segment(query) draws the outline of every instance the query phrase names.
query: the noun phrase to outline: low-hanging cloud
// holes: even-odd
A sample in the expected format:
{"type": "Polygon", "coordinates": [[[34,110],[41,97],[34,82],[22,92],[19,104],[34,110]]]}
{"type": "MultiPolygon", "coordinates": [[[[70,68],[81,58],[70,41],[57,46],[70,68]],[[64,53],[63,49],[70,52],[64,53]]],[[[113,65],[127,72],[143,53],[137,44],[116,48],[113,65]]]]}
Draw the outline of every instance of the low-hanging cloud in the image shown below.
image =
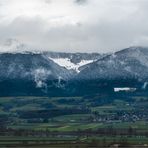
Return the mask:
{"type": "Polygon", "coordinates": [[[0,44],[11,38],[19,41],[27,45],[34,50],[43,50],[71,52],[110,52],[114,51],[130,46],[148,46],[148,28],[147,30],[148,22],[147,18],[148,12],[148,0],[81,0],[61,0],[63,1],[55,0],[20,0],[12,0],[11,2],[7,0],[0,0],[0,44]]]}
{"type": "Polygon", "coordinates": [[[74,2],[78,4],[84,4],[88,2],[88,0],[75,0],[74,2]]]}

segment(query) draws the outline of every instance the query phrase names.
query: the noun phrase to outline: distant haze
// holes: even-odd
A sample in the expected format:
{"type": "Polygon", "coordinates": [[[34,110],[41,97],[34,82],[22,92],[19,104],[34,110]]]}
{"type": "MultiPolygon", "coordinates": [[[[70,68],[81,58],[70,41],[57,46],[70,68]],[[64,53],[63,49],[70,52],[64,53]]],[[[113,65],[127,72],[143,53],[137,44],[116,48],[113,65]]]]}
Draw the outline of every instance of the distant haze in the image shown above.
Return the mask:
{"type": "MultiPolygon", "coordinates": [[[[67,52],[109,52],[116,51],[123,48],[131,46],[148,46],[148,0],[0,0],[0,44],[4,44],[8,39],[13,39],[30,47],[30,49],[37,50],[45,50],[67,52]]],[[[1,51],[5,51],[7,49],[0,48],[1,51]]],[[[8,50],[16,50],[14,49],[8,48],[8,50]]]]}

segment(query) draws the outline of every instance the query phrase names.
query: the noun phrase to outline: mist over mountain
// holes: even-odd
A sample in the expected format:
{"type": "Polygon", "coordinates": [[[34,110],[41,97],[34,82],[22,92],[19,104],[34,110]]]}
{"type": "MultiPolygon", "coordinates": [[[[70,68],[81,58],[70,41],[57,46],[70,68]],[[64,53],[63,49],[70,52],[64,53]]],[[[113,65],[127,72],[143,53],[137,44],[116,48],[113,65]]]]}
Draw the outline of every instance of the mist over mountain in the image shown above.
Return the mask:
{"type": "Polygon", "coordinates": [[[103,79],[111,79],[124,78],[122,79],[134,78],[140,80],[147,80],[148,78],[148,48],[138,47],[132,47],[130,48],[124,49],[120,51],[114,53],[110,55],[108,55],[86,66],[88,67],[83,70],[82,70],[78,76],[78,78],[87,79],[94,79],[98,78],[103,79]]]}
{"type": "Polygon", "coordinates": [[[114,53],[101,58],[94,62],[83,66],[81,68],[82,70],[76,76],[72,81],[71,85],[75,84],[78,92],[79,89],[84,90],[84,93],[88,92],[89,93],[100,93],[104,92],[108,93],[109,92],[113,92],[113,89],[117,87],[128,87],[135,88],[138,90],[143,90],[147,91],[148,85],[147,86],[148,76],[148,48],[138,47],[133,47],[125,49],[114,53]]]}
{"type": "MultiPolygon", "coordinates": [[[[110,54],[88,53],[72,53],[50,52],[32,52],[22,51],[24,52],[2,53],[0,55],[0,87],[1,95],[7,95],[5,94],[16,95],[45,95],[43,94],[50,95],[79,94],[79,90],[84,93],[95,93],[106,90],[107,92],[113,91],[113,87],[128,87],[147,88],[148,76],[148,48],[140,47],[132,47],[110,54]]],[[[20,48],[22,46],[16,46],[20,48]]]]}
{"type": "Polygon", "coordinates": [[[44,91],[48,91],[49,88],[55,87],[57,88],[62,87],[61,81],[63,80],[67,80],[72,77],[72,72],[58,65],[48,58],[42,54],[26,53],[4,53],[0,54],[0,87],[1,93],[8,94],[19,92],[28,93],[33,93],[33,90],[40,89],[36,92],[44,91]]]}

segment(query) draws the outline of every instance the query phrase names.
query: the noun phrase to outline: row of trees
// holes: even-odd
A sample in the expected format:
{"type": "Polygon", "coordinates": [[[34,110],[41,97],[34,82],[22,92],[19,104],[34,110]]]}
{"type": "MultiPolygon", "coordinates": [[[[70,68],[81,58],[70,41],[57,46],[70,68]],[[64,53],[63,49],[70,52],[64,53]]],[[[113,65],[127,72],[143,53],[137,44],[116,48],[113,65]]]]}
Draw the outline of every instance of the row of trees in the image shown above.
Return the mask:
{"type": "Polygon", "coordinates": [[[18,129],[7,128],[1,127],[0,130],[0,136],[36,136],[50,137],[63,136],[79,136],[77,137],[86,136],[86,137],[93,136],[141,136],[148,137],[148,130],[143,130],[135,129],[130,127],[126,129],[124,128],[114,128],[110,127],[104,128],[100,128],[96,130],[95,131],[90,129],[86,130],[82,130],[78,129],[77,131],[65,131],[61,132],[57,131],[49,131],[48,128],[45,130],[41,130],[35,131],[37,130],[18,129]]]}

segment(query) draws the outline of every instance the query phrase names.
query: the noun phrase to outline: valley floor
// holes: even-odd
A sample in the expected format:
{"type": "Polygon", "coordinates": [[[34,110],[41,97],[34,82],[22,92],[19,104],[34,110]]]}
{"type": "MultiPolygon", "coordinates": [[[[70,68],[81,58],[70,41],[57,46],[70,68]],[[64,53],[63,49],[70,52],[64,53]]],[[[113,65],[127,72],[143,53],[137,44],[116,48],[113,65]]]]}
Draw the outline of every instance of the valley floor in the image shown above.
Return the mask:
{"type": "Polygon", "coordinates": [[[36,147],[61,148],[71,148],[104,147],[148,147],[148,99],[147,95],[137,94],[118,93],[111,96],[107,95],[101,95],[97,94],[92,96],[74,97],[36,97],[32,96],[24,97],[0,97],[0,147],[5,148],[9,147],[30,148],[36,147]]]}

